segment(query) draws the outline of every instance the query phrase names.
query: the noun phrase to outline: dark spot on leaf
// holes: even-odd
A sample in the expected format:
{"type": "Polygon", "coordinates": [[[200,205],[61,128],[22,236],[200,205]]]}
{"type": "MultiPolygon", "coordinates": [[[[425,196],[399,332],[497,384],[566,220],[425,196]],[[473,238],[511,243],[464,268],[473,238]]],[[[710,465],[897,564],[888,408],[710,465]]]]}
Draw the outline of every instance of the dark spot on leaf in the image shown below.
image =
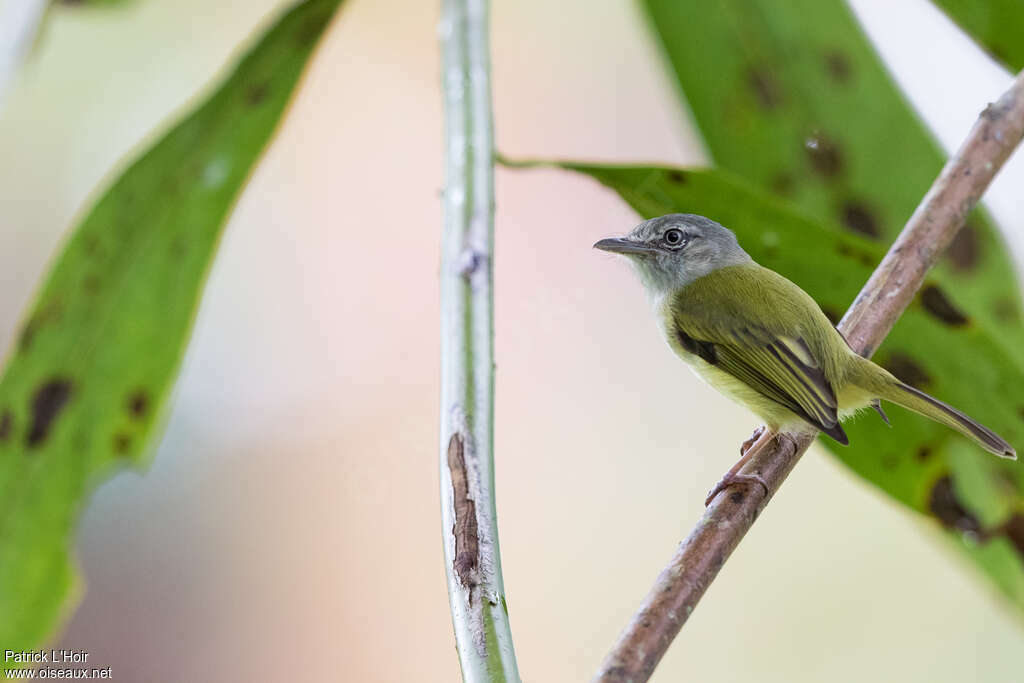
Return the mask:
{"type": "Polygon", "coordinates": [[[28,448],[35,448],[42,444],[48,436],[56,419],[72,395],[72,384],[69,380],[62,378],[54,378],[42,385],[36,392],[30,405],[31,423],[26,438],[26,444],[28,448]]]}
{"type": "Polygon", "coordinates": [[[968,318],[953,304],[939,287],[930,284],[923,288],[920,295],[921,304],[928,313],[945,324],[952,326],[963,326],[969,322],[968,318]]]}
{"type": "Polygon", "coordinates": [[[666,175],[669,181],[670,181],[676,184],[684,184],[687,180],[686,175],[682,171],[676,170],[669,170],[666,175]]]}
{"type": "Polygon", "coordinates": [[[136,419],[140,419],[145,416],[149,408],[149,395],[143,390],[137,390],[130,395],[127,400],[127,408],[132,417],[136,419]]]}
{"type": "Polygon", "coordinates": [[[6,441],[10,436],[13,430],[13,416],[10,410],[8,408],[0,417],[0,442],[6,441]]]}
{"type": "Polygon", "coordinates": [[[953,268],[958,271],[968,271],[978,264],[980,250],[980,243],[977,230],[973,225],[967,224],[959,230],[947,251],[947,256],[953,268]]]}
{"type": "Polygon", "coordinates": [[[1018,406],[1018,415],[1023,422],[1024,420],[1024,406],[1018,406]]]}
{"type": "Polygon", "coordinates": [[[836,309],[828,307],[822,307],[822,311],[832,324],[834,326],[838,324],[842,316],[836,309]]]}
{"type": "Polygon", "coordinates": [[[839,254],[845,257],[854,259],[866,267],[873,268],[876,264],[875,256],[861,249],[849,244],[844,243],[840,243],[837,249],[839,254]]]}
{"type": "Polygon", "coordinates": [[[781,90],[777,77],[771,70],[755,67],[749,70],[747,74],[747,82],[759,105],[766,110],[773,110],[781,104],[781,90]]]}
{"type": "Polygon", "coordinates": [[[447,461],[453,489],[453,502],[454,522],[452,530],[455,542],[455,557],[453,561],[453,567],[460,583],[468,589],[478,584],[476,570],[479,564],[478,525],[474,500],[470,496],[467,466],[465,461],[464,442],[461,434],[454,433],[449,442],[447,453],[447,461]]]}
{"type": "Polygon", "coordinates": [[[921,389],[931,383],[931,377],[924,368],[908,355],[897,351],[890,354],[888,358],[882,365],[887,370],[903,382],[915,388],[921,389]]]}
{"type": "Polygon", "coordinates": [[[112,446],[115,453],[124,455],[130,451],[132,443],[132,439],[130,435],[122,432],[115,434],[112,440],[112,446]]]}
{"type": "Polygon", "coordinates": [[[35,316],[31,316],[26,322],[19,336],[18,345],[20,351],[24,352],[31,348],[32,343],[39,326],[39,319],[35,316]]]}
{"type": "Polygon", "coordinates": [[[94,235],[86,235],[83,239],[83,248],[86,254],[92,257],[97,256],[100,250],[98,241],[94,235]]]}
{"type": "Polygon", "coordinates": [[[1017,322],[1020,316],[1020,312],[1014,299],[1008,296],[1001,296],[994,301],[992,311],[995,318],[1003,322],[1017,322]]]}
{"type": "Polygon", "coordinates": [[[933,451],[931,447],[927,445],[922,445],[917,449],[915,454],[917,459],[922,462],[927,460],[933,455],[933,451]]]}
{"type": "Polygon", "coordinates": [[[844,54],[838,51],[830,51],[825,56],[825,63],[826,71],[832,80],[838,83],[848,83],[852,74],[852,70],[849,61],[844,54]]]}
{"type": "Polygon", "coordinates": [[[827,178],[833,178],[842,170],[843,166],[842,154],[837,143],[822,133],[816,132],[804,141],[804,148],[812,168],[816,173],[827,178]]]}
{"type": "Polygon", "coordinates": [[[888,452],[882,455],[881,461],[882,467],[888,470],[893,470],[897,468],[899,464],[899,457],[894,453],[888,452]]]}
{"type": "Polygon", "coordinates": [[[780,172],[774,176],[770,185],[772,192],[781,196],[791,196],[795,188],[795,180],[792,174],[784,172],[780,172]]]}
{"type": "Polygon", "coordinates": [[[100,281],[98,277],[92,274],[90,274],[85,276],[82,285],[83,291],[89,294],[95,294],[99,289],[100,281]]]}
{"type": "Polygon", "coordinates": [[[1002,531],[1014,546],[1019,554],[1024,558],[1024,514],[1016,513],[1002,526],[1002,531]]]}
{"type": "Polygon", "coordinates": [[[879,221],[872,209],[864,203],[854,200],[849,200],[841,206],[840,217],[842,224],[853,232],[873,238],[881,237],[881,231],[879,221]]]}
{"type": "Polygon", "coordinates": [[[55,321],[59,319],[61,314],[61,307],[59,301],[51,300],[43,304],[42,303],[26,322],[19,335],[18,344],[19,351],[24,352],[30,349],[39,331],[44,325],[55,321]]]}
{"type": "Polygon", "coordinates": [[[986,536],[978,519],[965,508],[956,495],[951,477],[947,475],[939,479],[932,488],[928,503],[928,508],[941,524],[947,528],[969,533],[981,538],[986,536]]]}
{"type": "Polygon", "coordinates": [[[314,15],[308,17],[296,33],[298,43],[303,46],[316,41],[319,37],[328,19],[328,16],[318,16],[314,15]]]}
{"type": "Polygon", "coordinates": [[[250,85],[245,91],[245,100],[248,105],[252,106],[256,106],[265,101],[269,92],[269,85],[265,82],[258,82],[250,85]]]}

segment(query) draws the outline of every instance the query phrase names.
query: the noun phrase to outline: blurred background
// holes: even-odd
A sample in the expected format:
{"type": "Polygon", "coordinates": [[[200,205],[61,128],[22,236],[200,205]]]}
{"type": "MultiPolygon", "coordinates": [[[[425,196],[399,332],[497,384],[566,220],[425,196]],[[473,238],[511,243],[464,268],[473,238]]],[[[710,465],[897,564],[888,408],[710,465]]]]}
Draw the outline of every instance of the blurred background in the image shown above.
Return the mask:
{"type": "MultiPolygon", "coordinates": [[[[123,472],[98,490],[82,519],[77,541],[84,596],[53,647],[83,649],[121,681],[253,680],[452,681],[459,677],[445,589],[437,496],[438,264],[442,157],[436,1],[350,0],[326,38],[279,134],[237,205],[209,282],[163,440],[147,472],[123,472]]],[[[589,249],[595,239],[628,230],[638,219],[617,197],[587,179],[557,171],[499,171],[497,202],[497,455],[499,522],[511,621],[523,679],[534,682],[588,679],[673,550],[701,513],[704,494],[734,460],[756,420],[699,382],[664,348],[639,286],[624,264],[589,249]]],[[[894,506],[815,447],[724,569],[653,680],[758,681],[1019,681],[1024,630],[929,523],[894,506]]],[[[9,347],[39,279],[76,216],[128,155],[208,85],[242,42],[287,3],[269,0],[140,0],[116,11],[56,11],[0,113],[0,346],[9,347]]],[[[520,1],[493,4],[494,89],[498,146],[510,156],[700,164],[706,157],[635,5],[610,0],[520,1]]],[[[909,99],[947,151],[957,147],[981,108],[1007,88],[1010,78],[925,0],[851,0],[851,5],[909,99]]],[[[1007,166],[986,199],[1021,265],[1024,259],[1024,164],[1019,157],[1007,166]]]]}

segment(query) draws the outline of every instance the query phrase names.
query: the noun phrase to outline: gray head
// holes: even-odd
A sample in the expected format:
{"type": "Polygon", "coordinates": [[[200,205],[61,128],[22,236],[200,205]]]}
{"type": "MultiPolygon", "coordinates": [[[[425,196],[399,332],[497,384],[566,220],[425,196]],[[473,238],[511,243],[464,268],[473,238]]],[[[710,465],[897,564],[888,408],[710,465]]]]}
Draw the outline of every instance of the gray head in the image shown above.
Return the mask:
{"type": "Polygon", "coordinates": [[[716,222],[696,214],[670,214],[648,220],[640,224],[623,238],[603,239],[594,244],[595,248],[627,256],[635,266],[641,279],[651,294],[657,296],[666,294],[722,267],[750,262],[751,258],[739,245],[735,236],[732,232],[716,222]]]}

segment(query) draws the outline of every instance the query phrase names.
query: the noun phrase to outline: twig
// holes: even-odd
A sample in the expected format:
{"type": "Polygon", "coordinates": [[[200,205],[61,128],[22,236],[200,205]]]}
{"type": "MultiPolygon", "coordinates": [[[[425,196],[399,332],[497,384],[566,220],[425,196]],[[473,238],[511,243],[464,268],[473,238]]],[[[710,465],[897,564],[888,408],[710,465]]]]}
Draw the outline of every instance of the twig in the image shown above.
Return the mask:
{"type": "Polygon", "coordinates": [[[0,106],[2,106],[15,74],[31,47],[38,31],[48,4],[48,0],[10,0],[0,4],[0,106]]]}
{"type": "Polygon", "coordinates": [[[487,30],[488,13],[487,0],[442,0],[442,16],[439,29],[442,51],[442,87],[445,111],[446,171],[441,268],[441,360],[440,487],[443,535],[450,604],[464,681],[519,680],[510,630],[500,564],[493,473],[493,306],[492,281],[493,191],[493,141],[487,30]]]}
{"type": "MultiPolygon", "coordinates": [[[[1001,166],[1024,137],[1024,71],[999,101],[984,110],[956,155],[950,159],[838,326],[854,350],[870,357],[912,299],[928,271],[951,241],[1001,166]]],[[[757,453],[740,472],[761,474],[770,491],[757,487],[732,490],[717,496],[668,564],[599,670],[595,681],[636,683],[647,680],[718,571],[815,437],[781,434],[757,453]]]]}

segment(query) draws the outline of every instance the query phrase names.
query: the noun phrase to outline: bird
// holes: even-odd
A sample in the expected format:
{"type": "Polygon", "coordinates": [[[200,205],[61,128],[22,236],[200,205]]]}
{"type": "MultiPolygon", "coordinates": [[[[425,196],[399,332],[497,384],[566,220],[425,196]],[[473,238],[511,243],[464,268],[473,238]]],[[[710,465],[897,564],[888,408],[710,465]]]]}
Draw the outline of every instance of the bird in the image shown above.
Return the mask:
{"type": "Polygon", "coordinates": [[[740,245],[734,233],[714,220],[695,214],[676,213],[645,220],[623,237],[602,239],[592,246],[597,249],[626,257],[631,262],[648,295],[659,326],[670,348],[705,382],[763,419],[768,435],[755,434],[746,444],[742,457],[708,496],[707,505],[723,490],[736,482],[759,483],[768,493],[768,485],[759,475],[738,473],[760,447],[750,448],[750,443],[766,444],[776,435],[821,432],[842,445],[850,443],[841,423],[864,408],[873,408],[889,423],[879,401],[885,400],[918,413],[959,432],[985,450],[1003,458],[1016,459],[1015,449],[996,433],[955,408],[903,382],[883,368],[853,350],[810,295],[782,275],[755,262],[740,245]]]}

